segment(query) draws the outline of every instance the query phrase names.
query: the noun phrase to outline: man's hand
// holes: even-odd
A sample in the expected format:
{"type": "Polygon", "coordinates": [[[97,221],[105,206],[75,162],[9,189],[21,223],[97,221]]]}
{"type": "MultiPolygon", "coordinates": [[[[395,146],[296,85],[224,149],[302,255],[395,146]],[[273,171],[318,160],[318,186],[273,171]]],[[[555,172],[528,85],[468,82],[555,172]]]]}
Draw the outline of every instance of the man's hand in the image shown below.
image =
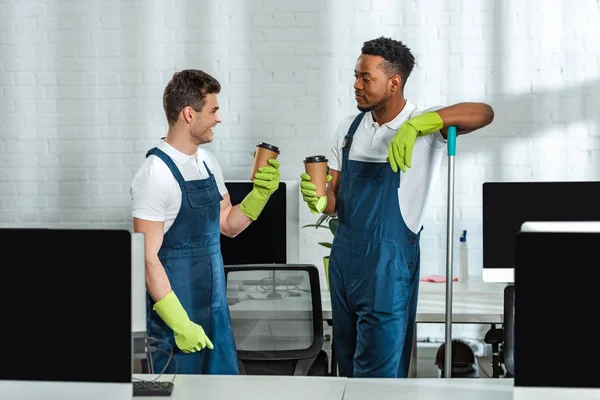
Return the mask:
{"type": "MultiPolygon", "coordinates": [[[[306,172],[301,175],[301,181],[300,186],[303,199],[307,204],[312,214],[318,214],[323,212],[327,205],[327,196],[316,196],[316,185],[310,182],[310,177],[306,172]]],[[[332,175],[327,175],[326,182],[329,183],[332,179],[332,175]]]]}
{"type": "Polygon", "coordinates": [[[185,353],[192,353],[201,350],[206,347],[213,350],[213,345],[201,326],[193,322],[189,319],[188,315],[173,291],[154,304],[153,310],[156,311],[163,321],[173,330],[175,340],[177,347],[185,353]]]}
{"type": "Polygon", "coordinates": [[[399,167],[403,172],[407,172],[407,168],[411,168],[412,158],[412,153],[417,136],[424,136],[440,130],[445,125],[437,112],[428,112],[410,119],[403,124],[397,132],[391,141],[388,148],[388,156],[387,160],[390,164],[392,171],[397,172],[399,167]]]}
{"type": "Polygon", "coordinates": [[[240,210],[252,220],[256,220],[260,214],[272,194],[278,189],[280,181],[280,174],[279,170],[280,164],[276,159],[271,159],[267,161],[271,166],[259,168],[255,176],[253,189],[244,199],[240,204],[240,210]]]}
{"type": "Polygon", "coordinates": [[[280,163],[275,159],[271,159],[267,162],[271,165],[268,167],[264,167],[258,168],[258,170],[254,177],[254,188],[262,192],[267,196],[269,196],[277,190],[280,182],[280,170],[279,172],[280,163]]]}

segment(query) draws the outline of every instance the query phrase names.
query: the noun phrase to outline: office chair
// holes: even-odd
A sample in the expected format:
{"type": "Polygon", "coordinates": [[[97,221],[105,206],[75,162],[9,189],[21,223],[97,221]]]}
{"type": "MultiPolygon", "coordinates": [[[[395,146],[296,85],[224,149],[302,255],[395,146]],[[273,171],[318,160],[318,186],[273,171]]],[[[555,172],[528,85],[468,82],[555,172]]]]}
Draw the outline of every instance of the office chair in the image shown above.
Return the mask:
{"type": "Polygon", "coordinates": [[[328,366],[326,353],[322,350],[324,340],[321,298],[318,269],[313,265],[291,264],[257,264],[255,265],[231,265],[225,266],[227,286],[227,298],[237,350],[240,373],[247,375],[328,375],[328,366]]]}
{"type": "Polygon", "coordinates": [[[504,289],[503,312],[503,316],[504,320],[502,328],[496,328],[494,323],[483,339],[487,343],[492,345],[492,378],[514,378],[514,305],[515,295],[514,284],[507,284],[504,289]],[[502,368],[503,364],[506,371],[502,368]]]}
{"type": "Polygon", "coordinates": [[[502,366],[504,362],[503,357],[503,348],[504,332],[504,328],[496,328],[496,324],[492,324],[490,329],[486,333],[484,340],[485,343],[491,344],[492,350],[492,360],[491,364],[492,368],[492,378],[499,378],[505,374],[505,372],[502,366]]]}

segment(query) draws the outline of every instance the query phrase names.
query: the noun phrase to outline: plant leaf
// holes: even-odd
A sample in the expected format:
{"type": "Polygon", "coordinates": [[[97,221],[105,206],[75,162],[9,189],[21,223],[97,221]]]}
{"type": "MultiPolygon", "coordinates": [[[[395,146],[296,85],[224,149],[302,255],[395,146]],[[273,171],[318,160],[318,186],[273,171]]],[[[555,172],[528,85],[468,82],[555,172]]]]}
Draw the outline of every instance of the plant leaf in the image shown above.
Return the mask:
{"type": "Polygon", "coordinates": [[[330,217],[327,215],[326,214],[322,214],[316,222],[317,227],[321,226],[323,223],[327,222],[327,221],[330,217]]]}
{"type": "Polygon", "coordinates": [[[338,222],[339,222],[337,218],[331,218],[329,221],[329,228],[333,235],[335,236],[338,226],[338,222]]]}
{"type": "Polygon", "coordinates": [[[330,249],[332,248],[332,244],[328,242],[319,242],[318,244],[330,249]]]}
{"type": "Polygon", "coordinates": [[[309,225],[305,225],[301,228],[311,227],[320,228],[325,228],[327,227],[320,225],[322,226],[319,226],[315,224],[307,224],[309,225]]]}

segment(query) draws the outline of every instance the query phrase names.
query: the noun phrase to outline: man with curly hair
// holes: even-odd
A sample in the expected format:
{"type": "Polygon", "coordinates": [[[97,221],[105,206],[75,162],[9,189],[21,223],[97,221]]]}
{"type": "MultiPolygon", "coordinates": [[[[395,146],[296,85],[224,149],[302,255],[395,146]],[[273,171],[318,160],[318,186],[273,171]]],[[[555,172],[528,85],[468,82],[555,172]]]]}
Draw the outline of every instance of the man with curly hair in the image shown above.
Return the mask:
{"type": "Polygon", "coordinates": [[[280,181],[279,162],[274,159],[268,161],[271,166],[260,168],[255,175],[253,188],[240,204],[232,206],[221,169],[213,154],[199,146],[213,141],[213,128],[221,122],[217,97],[221,89],[219,81],[201,70],[184,70],[174,74],[164,91],[163,105],[168,125],[167,136],[148,152],[145,160],[133,179],[131,190],[134,231],[145,233],[146,280],[147,292],[147,328],[149,336],[162,340],[154,345],[159,349],[152,356],[155,371],[162,371],[169,359],[169,354],[172,347],[176,362],[170,362],[164,373],[195,374],[239,374],[237,356],[227,302],[223,260],[220,247],[220,234],[235,237],[257,219],[271,196],[277,189],[280,181]]]}
{"type": "Polygon", "coordinates": [[[414,67],[415,59],[409,48],[400,41],[381,37],[364,43],[355,65],[354,93],[359,114],[350,116],[341,122],[334,137],[330,156],[327,195],[316,197],[315,186],[306,173],[301,175],[301,192],[311,212],[338,215],[339,223],[330,256],[329,277],[331,292],[334,343],[341,377],[407,377],[414,333],[420,270],[420,239],[423,217],[446,146],[447,128],[455,125],[459,136],[491,124],[494,113],[490,106],[483,103],[461,103],[443,108],[420,109],[403,96],[405,85],[414,67]]]}

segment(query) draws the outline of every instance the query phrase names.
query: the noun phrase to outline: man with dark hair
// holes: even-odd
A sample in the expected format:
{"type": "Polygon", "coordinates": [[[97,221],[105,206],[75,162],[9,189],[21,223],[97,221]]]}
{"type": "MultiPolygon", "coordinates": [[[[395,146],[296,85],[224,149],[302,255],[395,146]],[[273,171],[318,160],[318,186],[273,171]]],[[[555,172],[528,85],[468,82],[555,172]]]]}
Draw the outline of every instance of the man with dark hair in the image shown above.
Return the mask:
{"type": "Polygon", "coordinates": [[[333,321],[333,334],[340,375],[350,377],[407,377],[416,316],[420,261],[419,243],[422,220],[443,155],[449,126],[456,126],[458,136],[489,125],[493,119],[493,110],[489,105],[481,103],[461,103],[443,108],[420,110],[404,97],[403,88],[414,67],[414,56],[402,42],[382,37],[365,42],[356,63],[354,89],[359,114],[347,117],[339,126],[334,138],[330,156],[327,195],[316,197],[315,187],[307,174],[302,174],[301,190],[311,212],[338,216],[339,223],[330,256],[329,268],[333,321]]]}
{"type": "MultiPolygon", "coordinates": [[[[174,74],[164,91],[163,105],[168,123],[168,133],[157,146],[149,151],[144,162],[134,177],[131,187],[134,230],[145,234],[148,336],[167,341],[174,350],[175,361],[170,362],[165,373],[194,374],[239,374],[237,356],[225,292],[224,266],[220,248],[220,234],[235,237],[257,219],[272,194],[277,190],[280,178],[278,161],[273,159],[256,173],[252,190],[239,205],[232,206],[220,166],[212,154],[198,146],[213,141],[213,128],[221,121],[217,96],[221,89],[219,82],[207,73],[197,70],[185,70],[174,74]]],[[[155,371],[162,371],[169,359],[170,347],[164,342],[152,344],[159,348],[152,358],[155,371]]]]}

